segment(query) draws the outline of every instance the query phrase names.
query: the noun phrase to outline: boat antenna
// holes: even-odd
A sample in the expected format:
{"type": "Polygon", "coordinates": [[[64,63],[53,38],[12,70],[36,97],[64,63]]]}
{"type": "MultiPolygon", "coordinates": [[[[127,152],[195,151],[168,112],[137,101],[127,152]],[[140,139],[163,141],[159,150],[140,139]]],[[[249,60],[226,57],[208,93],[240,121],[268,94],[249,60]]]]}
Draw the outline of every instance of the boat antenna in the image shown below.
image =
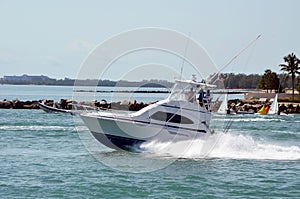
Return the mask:
{"type": "Polygon", "coordinates": [[[183,72],[183,68],[185,61],[185,59],[187,51],[190,41],[191,36],[191,32],[189,32],[188,40],[186,45],[185,48],[184,52],[184,56],[182,60],[182,63],[180,71],[180,79],[182,79],[183,72]]]}
{"type": "MultiPolygon", "coordinates": [[[[231,59],[222,67],[218,70],[218,72],[214,74],[211,78],[209,78],[208,82],[209,82],[215,78],[217,76],[219,76],[220,72],[224,70],[226,68],[241,54],[246,50],[253,44],[261,37],[261,34],[259,35],[247,45],[241,50],[231,59]]],[[[216,80],[212,83],[214,83],[218,80],[216,80]]]]}

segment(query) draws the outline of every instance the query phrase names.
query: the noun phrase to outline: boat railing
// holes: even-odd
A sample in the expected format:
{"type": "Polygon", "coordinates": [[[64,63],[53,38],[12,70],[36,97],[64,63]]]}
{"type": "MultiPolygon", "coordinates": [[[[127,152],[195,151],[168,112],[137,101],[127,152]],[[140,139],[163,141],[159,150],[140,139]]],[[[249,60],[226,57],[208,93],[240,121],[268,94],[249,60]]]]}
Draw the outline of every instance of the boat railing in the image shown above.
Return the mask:
{"type": "Polygon", "coordinates": [[[97,107],[90,106],[81,104],[72,104],[72,109],[77,112],[93,112],[98,111],[97,107]]]}

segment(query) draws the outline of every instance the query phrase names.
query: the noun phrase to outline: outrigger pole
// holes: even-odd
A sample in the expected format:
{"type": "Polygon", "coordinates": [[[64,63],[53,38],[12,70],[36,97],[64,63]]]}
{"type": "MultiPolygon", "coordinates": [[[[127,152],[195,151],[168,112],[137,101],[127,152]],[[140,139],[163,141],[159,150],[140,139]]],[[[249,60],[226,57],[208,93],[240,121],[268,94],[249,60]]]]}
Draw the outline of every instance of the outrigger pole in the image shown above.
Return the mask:
{"type": "MultiPolygon", "coordinates": [[[[245,47],[240,51],[228,62],[220,69],[219,69],[217,73],[216,73],[210,78],[209,78],[207,82],[210,83],[210,81],[212,81],[215,77],[219,75],[221,71],[222,71],[226,68],[241,54],[247,49],[261,37],[261,34],[260,34],[245,47]]],[[[212,84],[216,82],[218,80],[214,80],[216,81],[212,82],[212,84]]]]}

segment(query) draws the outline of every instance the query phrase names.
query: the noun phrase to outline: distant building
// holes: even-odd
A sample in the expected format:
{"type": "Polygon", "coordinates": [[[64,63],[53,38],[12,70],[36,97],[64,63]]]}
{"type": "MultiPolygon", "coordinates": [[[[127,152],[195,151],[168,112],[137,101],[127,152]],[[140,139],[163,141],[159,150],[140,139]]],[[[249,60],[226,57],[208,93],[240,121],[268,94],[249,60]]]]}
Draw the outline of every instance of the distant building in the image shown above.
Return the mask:
{"type": "MultiPolygon", "coordinates": [[[[285,91],[285,93],[290,94],[292,94],[292,89],[286,88],[285,91]]],[[[294,93],[295,94],[299,94],[299,93],[295,88],[294,93]]]]}
{"type": "Polygon", "coordinates": [[[11,81],[18,82],[18,81],[22,82],[26,82],[39,80],[44,81],[50,80],[52,79],[48,77],[43,75],[37,76],[30,76],[25,74],[21,76],[5,76],[3,77],[3,81],[11,81]]]}
{"type": "Polygon", "coordinates": [[[25,75],[19,76],[4,76],[1,81],[2,84],[28,84],[45,85],[52,85],[56,83],[56,79],[53,79],[43,75],[37,76],[32,76],[24,74],[25,75]]]}

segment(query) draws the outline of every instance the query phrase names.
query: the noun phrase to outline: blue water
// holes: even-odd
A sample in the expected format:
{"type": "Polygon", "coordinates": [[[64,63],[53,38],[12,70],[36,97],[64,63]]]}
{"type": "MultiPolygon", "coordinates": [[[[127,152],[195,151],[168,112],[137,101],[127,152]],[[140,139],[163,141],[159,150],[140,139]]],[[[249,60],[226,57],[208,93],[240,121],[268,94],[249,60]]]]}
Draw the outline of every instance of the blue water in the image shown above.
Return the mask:
{"type": "MultiPolygon", "coordinates": [[[[0,198],[235,198],[300,198],[300,115],[278,116],[261,116],[251,115],[226,117],[213,115],[213,123],[222,123],[233,122],[228,133],[222,133],[222,128],[217,129],[218,133],[211,138],[208,143],[213,143],[208,151],[203,152],[203,143],[199,142],[188,143],[184,142],[172,143],[171,148],[169,143],[148,143],[143,146],[150,152],[137,154],[111,150],[90,139],[88,129],[80,122],[80,118],[61,114],[47,114],[40,110],[0,110],[0,198]],[[177,149],[184,148],[187,144],[191,145],[183,152],[177,149]],[[162,150],[165,146],[169,146],[167,151],[162,150]]],[[[34,90],[31,95],[39,96],[34,90]]],[[[58,97],[53,91],[53,96],[58,97]]]]}

